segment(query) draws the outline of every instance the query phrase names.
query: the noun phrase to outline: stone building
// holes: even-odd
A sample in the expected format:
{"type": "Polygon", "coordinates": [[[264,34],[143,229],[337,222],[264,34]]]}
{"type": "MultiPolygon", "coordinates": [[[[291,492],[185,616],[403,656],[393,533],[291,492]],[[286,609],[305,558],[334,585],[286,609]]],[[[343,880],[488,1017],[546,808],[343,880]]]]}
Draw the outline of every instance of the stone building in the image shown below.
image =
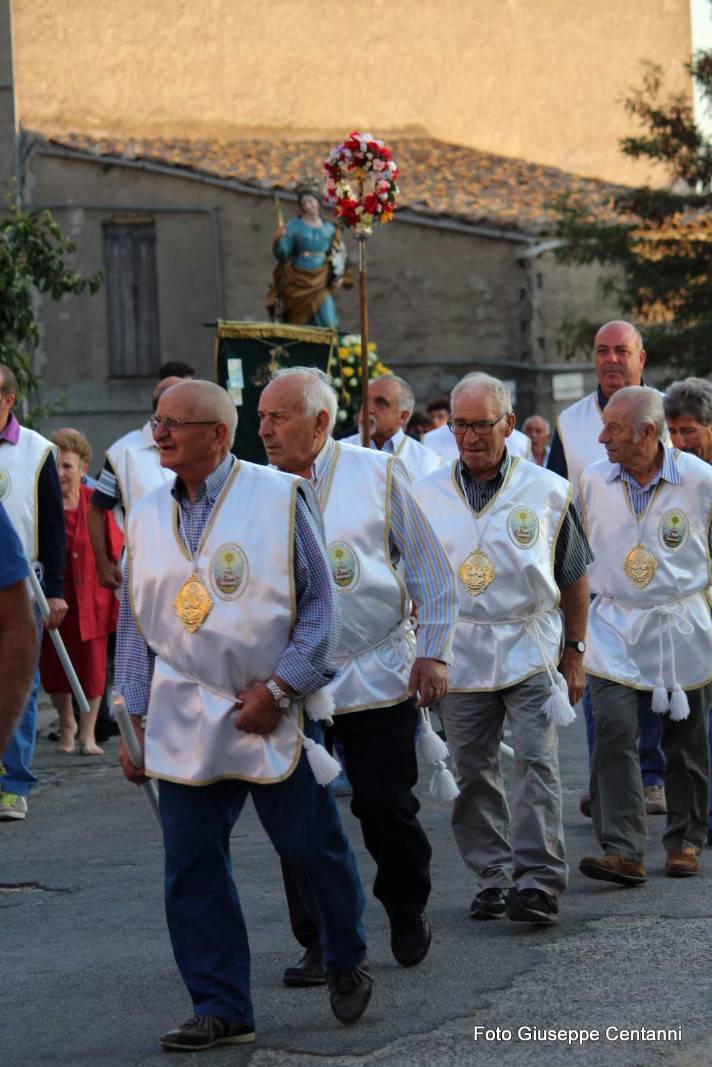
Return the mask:
{"type": "MultiPolygon", "coordinates": [[[[105,17],[80,21],[86,0],[64,7],[61,27],[55,7],[40,0],[25,0],[12,6],[16,81],[14,93],[8,0],[0,0],[0,168],[17,175],[25,207],[50,207],[63,230],[78,245],[74,266],[83,271],[105,269],[105,283],[97,296],[39,303],[43,342],[37,355],[47,402],[61,406],[44,428],[70,423],[86,431],[97,451],[144,419],[157,366],[168,358],[191,361],[201,375],[213,376],[215,319],[263,320],[275,220],[274,193],[279,191],[287,215],[294,205],[294,187],[306,173],[318,174],[327,151],[352,128],[344,117],[314,104],[314,123],[347,122],[337,136],[300,131],[289,108],[290,130],[274,129],[274,70],[253,83],[252,97],[239,96],[236,122],[224,121],[231,95],[245,81],[245,69],[236,62],[233,81],[221,73],[210,101],[197,58],[208,54],[217,66],[235,8],[218,0],[208,6],[224,18],[220,26],[206,18],[200,47],[183,47],[180,83],[192,86],[182,102],[164,92],[160,63],[167,41],[126,35],[126,0],[92,2],[105,17]],[[81,102],[92,76],[91,107],[81,102]],[[106,36],[117,44],[110,62],[106,36]],[[30,10],[37,16],[35,36],[31,33],[30,10]],[[202,126],[197,101],[206,107],[202,126]]],[[[573,139],[563,113],[553,116],[559,139],[558,158],[578,164],[568,169],[552,166],[553,141],[535,153],[521,120],[519,140],[497,140],[494,121],[485,131],[474,88],[427,120],[442,140],[414,127],[412,106],[422,91],[416,74],[412,101],[394,97],[400,130],[388,138],[401,169],[402,206],[393,224],[375,235],[368,246],[370,330],[384,362],[413,382],[419,401],[446,390],[468,369],[486,369],[515,383],[519,420],[536,409],[550,416],[590,386],[590,371],[578,367],[574,326],[583,319],[599,322],[618,313],[600,296],[598,271],[558,266],[551,244],[552,203],[561,193],[577,192],[592,211],[605,212],[615,185],[571,172],[589,167],[585,153],[606,140],[583,106],[573,139]],[[505,151],[517,143],[540,163],[483,150],[491,145],[505,151]],[[457,124],[465,113],[477,118],[469,139],[457,124]]],[[[681,2],[669,0],[659,17],[670,30],[664,46],[677,56],[684,39],[681,2]]],[[[357,295],[354,290],[337,294],[342,329],[358,332],[357,295]]],[[[253,42],[268,31],[254,8],[241,29],[253,42]]],[[[166,17],[167,40],[198,16],[190,3],[179,20],[166,17]]],[[[479,68],[479,80],[488,85],[494,114],[511,87],[494,86],[479,68]]],[[[157,20],[165,4],[151,0],[134,21],[157,20]]],[[[463,4],[438,4],[451,31],[463,4]]],[[[613,6],[604,2],[596,35],[613,25],[613,6]]],[[[567,21],[558,39],[571,48],[577,34],[567,21]]],[[[465,9],[491,12],[500,5],[478,0],[465,9]]],[[[378,109],[371,98],[354,106],[354,115],[378,109]]],[[[554,26],[546,16],[547,47],[553,47],[554,26]]],[[[392,65],[400,73],[404,58],[396,46],[392,65]]],[[[520,81],[522,109],[527,110],[531,96],[520,81]]],[[[478,47],[486,59],[490,46],[480,34],[478,47]]],[[[442,74],[449,77],[447,56],[439,56],[442,74]]],[[[521,53],[520,26],[510,22],[521,53]]],[[[277,60],[286,46],[282,38],[275,44],[277,60]]],[[[532,92],[541,82],[540,73],[532,72],[532,92]]],[[[597,172],[612,173],[610,158],[597,172]]]]}

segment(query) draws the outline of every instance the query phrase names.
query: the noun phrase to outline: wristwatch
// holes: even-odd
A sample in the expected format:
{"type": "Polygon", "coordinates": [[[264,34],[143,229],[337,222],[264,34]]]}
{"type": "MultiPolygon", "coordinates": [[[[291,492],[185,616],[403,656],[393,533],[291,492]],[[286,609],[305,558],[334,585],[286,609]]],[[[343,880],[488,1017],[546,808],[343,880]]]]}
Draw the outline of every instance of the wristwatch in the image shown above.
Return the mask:
{"type": "Polygon", "coordinates": [[[266,681],[265,685],[269,690],[273,698],[275,705],[282,711],[288,711],[292,703],[292,697],[279,686],[274,680],[270,678],[266,681]]]}
{"type": "Polygon", "coordinates": [[[586,652],[586,645],[584,641],[566,640],[564,644],[564,648],[571,648],[582,654],[586,652]]]}

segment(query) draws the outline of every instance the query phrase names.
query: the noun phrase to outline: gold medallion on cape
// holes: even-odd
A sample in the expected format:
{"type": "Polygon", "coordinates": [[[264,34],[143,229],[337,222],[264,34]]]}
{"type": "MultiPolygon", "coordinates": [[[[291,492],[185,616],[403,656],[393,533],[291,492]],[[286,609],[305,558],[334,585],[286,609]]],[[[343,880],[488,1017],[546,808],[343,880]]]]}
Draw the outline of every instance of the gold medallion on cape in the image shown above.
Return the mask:
{"type": "Polygon", "coordinates": [[[641,589],[645,588],[653,578],[657,569],[658,562],[649,550],[643,545],[639,543],[631,549],[625,558],[623,565],[624,572],[632,584],[641,589]]]}
{"type": "Polygon", "coordinates": [[[478,549],[466,557],[462,562],[458,570],[458,578],[471,596],[476,597],[486,590],[492,581],[495,575],[494,563],[486,553],[478,549]]]}
{"type": "Polygon", "coordinates": [[[207,588],[198,575],[194,573],[183,584],[176,595],[174,602],[175,611],[185,629],[190,633],[196,632],[203,624],[213,605],[213,601],[207,588]]]}

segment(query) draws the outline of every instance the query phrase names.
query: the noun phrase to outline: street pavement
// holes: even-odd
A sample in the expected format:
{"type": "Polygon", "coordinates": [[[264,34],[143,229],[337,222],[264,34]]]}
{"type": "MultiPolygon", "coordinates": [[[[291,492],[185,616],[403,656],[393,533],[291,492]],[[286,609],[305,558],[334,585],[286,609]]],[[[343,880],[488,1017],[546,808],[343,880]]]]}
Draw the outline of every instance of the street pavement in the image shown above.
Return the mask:
{"type": "MultiPolygon", "coordinates": [[[[391,1067],[496,1064],[500,1067],[616,1064],[706,1067],[712,1062],[712,1025],[709,1021],[712,851],[699,878],[677,880],[663,877],[662,816],[650,817],[649,883],[638,889],[623,889],[584,879],[576,869],[581,855],[598,851],[589,822],[578,813],[578,796],[586,778],[584,729],[582,720],[561,733],[560,750],[571,883],[557,928],[535,928],[507,921],[472,922],[467,911],[476,886],[459,859],[449,827],[449,812],[431,802],[425,768],[419,786],[423,821],[433,843],[432,948],[425,962],[413,971],[400,968],[390,956],[387,920],[379,904],[370,897],[366,915],[370,963],[377,982],[370,1008],[359,1025],[346,1029],[332,1017],[325,989],[289,990],[280,985],[282,970],[301,955],[290,934],[278,863],[249,803],[232,837],[233,860],[251,940],[258,1041],[252,1046],[216,1049],[199,1055],[207,1067],[228,1064],[256,1067],[322,1067],[329,1065],[391,1067]],[[681,1031],[665,1040],[627,1039],[621,1032],[643,1028],[681,1031]],[[572,1036],[537,1034],[534,1030],[573,1032],[572,1036]],[[600,1037],[586,1040],[582,1031],[597,1031],[600,1037]]],[[[191,1016],[191,1006],[172,959],[162,911],[162,847],[143,793],[124,781],[116,764],[117,740],[108,741],[104,758],[58,755],[52,742],[39,738],[35,766],[40,779],[25,823],[0,823],[0,938],[3,976],[0,997],[0,1067],[85,1067],[136,1067],[167,1062],[156,1036],[191,1016]]],[[[369,895],[374,872],[346,800],[338,801],[369,895]]]]}

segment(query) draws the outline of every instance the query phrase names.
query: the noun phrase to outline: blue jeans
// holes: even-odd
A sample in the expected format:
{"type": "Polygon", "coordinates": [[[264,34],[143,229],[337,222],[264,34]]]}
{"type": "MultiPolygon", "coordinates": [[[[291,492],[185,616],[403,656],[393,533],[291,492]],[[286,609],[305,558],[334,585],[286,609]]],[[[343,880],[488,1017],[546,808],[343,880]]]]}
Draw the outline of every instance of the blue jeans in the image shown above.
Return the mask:
{"type": "MultiPolygon", "coordinates": [[[[0,760],[4,768],[4,773],[0,779],[0,790],[8,793],[27,796],[38,780],[30,771],[35,746],[37,719],[38,695],[40,682],[39,665],[35,671],[29,696],[21,716],[12,734],[7,747],[0,760]]],[[[35,604],[35,615],[40,643],[43,629],[39,610],[35,604]]]]}
{"type": "MultiPolygon", "coordinates": [[[[259,818],[278,854],[291,864],[302,898],[318,925],[324,963],[329,974],[347,973],[361,962],[367,949],[362,919],[365,900],[353,852],[343,832],[331,789],[317,785],[303,751],[295,771],[284,781],[269,785],[257,785],[237,780],[225,780],[200,788],[160,780],[160,807],[165,849],[165,896],[166,916],[176,962],[191,996],[196,1015],[212,1015],[254,1027],[254,1015],[250,992],[250,957],[248,939],[230,857],[230,834],[247,798],[251,794],[259,818]]],[[[310,723],[304,730],[318,741],[322,730],[310,723]]]]}
{"type": "MultiPolygon", "coordinates": [[[[638,748],[643,786],[662,786],[664,777],[664,758],[661,746],[661,729],[660,716],[651,710],[652,693],[641,691],[639,695],[639,728],[638,748]]],[[[594,719],[591,699],[588,684],[584,688],[583,705],[590,767],[593,747],[594,729],[594,719]]]]}

